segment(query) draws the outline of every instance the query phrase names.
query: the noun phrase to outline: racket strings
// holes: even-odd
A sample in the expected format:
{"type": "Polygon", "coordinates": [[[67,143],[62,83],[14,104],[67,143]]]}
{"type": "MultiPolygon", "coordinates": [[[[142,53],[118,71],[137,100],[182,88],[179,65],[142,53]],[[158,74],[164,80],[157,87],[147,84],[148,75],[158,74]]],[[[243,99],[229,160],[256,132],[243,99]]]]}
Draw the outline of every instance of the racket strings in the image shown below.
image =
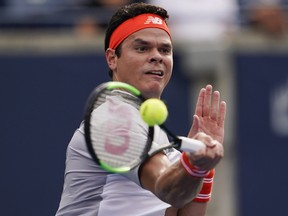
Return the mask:
{"type": "Polygon", "coordinates": [[[138,164],[143,158],[146,150],[147,136],[140,135],[135,129],[137,126],[131,118],[135,117],[132,106],[126,103],[117,104],[114,100],[115,96],[110,90],[103,90],[98,96],[96,101],[94,101],[93,110],[91,114],[90,126],[91,142],[99,160],[106,165],[112,168],[116,168],[124,166],[132,167],[138,164]]]}
{"type": "MultiPolygon", "coordinates": [[[[107,165],[115,168],[123,166],[133,166],[138,163],[144,153],[145,149],[140,147],[146,145],[143,145],[144,140],[140,140],[135,138],[127,141],[120,135],[116,135],[111,131],[110,133],[102,131],[103,130],[99,129],[94,131],[92,136],[97,137],[97,139],[92,139],[92,143],[99,159],[107,165]],[[109,144],[110,148],[106,146],[109,144]],[[109,139],[106,138],[109,137],[109,139]]],[[[130,135],[131,138],[134,135],[130,135]]]]}
{"type": "Polygon", "coordinates": [[[94,102],[93,106],[93,110],[97,109],[101,104],[105,103],[107,96],[110,96],[111,95],[111,91],[105,89],[105,90],[102,91],[100,95],[99,93],[97,100],[94,102]]]}

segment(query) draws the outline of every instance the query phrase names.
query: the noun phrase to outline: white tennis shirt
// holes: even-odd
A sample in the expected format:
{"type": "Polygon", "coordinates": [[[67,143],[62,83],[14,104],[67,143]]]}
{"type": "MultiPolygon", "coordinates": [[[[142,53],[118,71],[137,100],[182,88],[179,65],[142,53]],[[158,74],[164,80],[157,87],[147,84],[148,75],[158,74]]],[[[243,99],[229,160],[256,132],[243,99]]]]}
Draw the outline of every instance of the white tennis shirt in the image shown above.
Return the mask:
{"type": "MultiPolygon", "coordinates": [[[[87,151],[84,135],[84,125],[83,122],[75,132],[68,146],[66,156],[66,165],[63,190],[59,207],[55,216],[144,216],[164,216],[166,210],[170,205],[161,201],[152,193],[144,189],[140,186],[138,174],[138,167],[127,173],[123,174],[114,174],[107,172],[99,167],[93,160],[87,151]]],[[[126,98],[113,97],[114,103],[128,103],[137,115],[140,113],[134,108],[139,108],[137,104],[133,104],[133,97],[124,97],[126,98]]],[[[154,140],[156,143],[163,144],[169,142],[166,134],[158,128],[155,129],[154,140]]],[[[179,159],[180,153],[174,149],[165,152],[172,163],[179,159]]],[[[137,124],[142,124],[141,128],[147,128],[143,122],[136,118],[137,124]]],[[[153,148],[157,148],[156,144],[153,148]]]]}

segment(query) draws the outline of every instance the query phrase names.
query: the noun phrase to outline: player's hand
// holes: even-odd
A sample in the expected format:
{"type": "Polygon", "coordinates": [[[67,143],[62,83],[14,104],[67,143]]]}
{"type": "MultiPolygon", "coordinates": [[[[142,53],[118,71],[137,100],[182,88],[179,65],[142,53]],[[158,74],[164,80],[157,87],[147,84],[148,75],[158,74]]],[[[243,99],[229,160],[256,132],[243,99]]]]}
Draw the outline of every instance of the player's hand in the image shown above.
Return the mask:
{"type": "Polygon", "coordinates": [[[210,136],[205,133],[201,132],[198,132],[193,138],[198,140],[202,142],[206,145],[206,148],[200,150],[195,153],[190,153],[186,152],[187,155],[191,164],[198,167],[201,170],[210,170],[216,167],[216,166],[224,156],[224,149],[222,144],[218,141],[214,139],[210,136]]]}
{"type": "Polygon", "coordinates": [[[224,101],[220,101],[220,95],[219,91],[212,92],[212,86],[207,84],[206,88],[203,88],[200,90],[196,106],[194,118],[192,126],[189,132],[188,137],[192,138],[199,132],[203,132],[219,142],[223,145],[224,137],[224,124],[226,113],[226,104],[224,101]]]}

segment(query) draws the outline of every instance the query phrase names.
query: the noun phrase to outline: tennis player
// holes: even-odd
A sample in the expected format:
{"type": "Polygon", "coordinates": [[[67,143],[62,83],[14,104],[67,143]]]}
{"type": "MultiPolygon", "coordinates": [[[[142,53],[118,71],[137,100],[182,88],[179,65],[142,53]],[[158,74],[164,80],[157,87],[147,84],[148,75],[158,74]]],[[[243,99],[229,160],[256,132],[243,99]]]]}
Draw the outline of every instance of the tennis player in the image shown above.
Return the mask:
{"type": "MultiPolygon", "coordinates": [[[[193,121],[188,137],[202,141],[206,146],[206,150],[200,150],[195,153],[180,152],[174,149],[165,150],[151,157],[130,172],[119,174],[110,173],[100,168],[93,160],[88,152],[85,142],[83,123],[77,129],[68,146],[67,153],[64,185],[60,203],[56,215],[61,216],[143,216],[173,216],[180,215],[200,216],[204,215],[208,204],[211,197],[215,168],[224,155],[223,143],[224,135],[224,123],[226,111],[226,103],[220,100],[220,93],[212,90],[212,86],[208,85],[200,90],[193,121]]],[[[112,80],[129,83],[139,89],[146,98],[160,98],[163,91],[171,78],[173,66],[173,51],[172,38],[167,23],[168,15],[166,9],[143,3],[136,3],[122,7],[112,16],[106,33],[105,44],[106,58],[112,80]]],[[[154,136],[155,143],[163,143],[168,142],[167,135],[159,129],[154,136]]],[[[134,123],[139,125],[137,133],[146,133],[143,121],[134,123]]],[[[117,98],[117,103],[126,103],[128,98],[122,99],[117,98]]],[[[131,96],[129,104],[137,106],[131,96]]],[[[101,115],[101,110],[96,111],[101,115]]],[[[126,130],[125,125],[121,130],[126,130]]],[[[117,118],[117,112],[113,113],[117,118]]]]}

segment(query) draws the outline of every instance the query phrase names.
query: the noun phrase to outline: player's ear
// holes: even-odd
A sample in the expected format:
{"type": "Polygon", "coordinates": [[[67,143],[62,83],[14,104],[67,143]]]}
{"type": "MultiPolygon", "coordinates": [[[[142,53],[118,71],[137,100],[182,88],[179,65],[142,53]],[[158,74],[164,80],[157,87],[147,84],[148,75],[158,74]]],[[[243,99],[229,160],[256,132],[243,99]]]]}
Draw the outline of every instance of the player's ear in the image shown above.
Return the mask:
{"type": "Polygon", "coordinates": [[[113,71],[116,69],[117,65],[117,57],[115,53],[115,50],[114,50],[110,48],[109,47],[106,51],[106,60],[109,68],[113,71]]]}

